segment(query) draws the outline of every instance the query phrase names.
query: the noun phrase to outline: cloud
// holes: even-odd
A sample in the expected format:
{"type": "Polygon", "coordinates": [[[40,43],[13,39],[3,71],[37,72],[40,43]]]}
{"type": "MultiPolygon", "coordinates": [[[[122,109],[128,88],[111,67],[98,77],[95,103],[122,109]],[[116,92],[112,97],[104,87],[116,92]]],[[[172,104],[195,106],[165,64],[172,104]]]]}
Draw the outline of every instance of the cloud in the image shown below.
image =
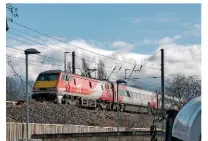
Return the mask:
{"type": "Polygon", "coordinates": [[[133,23],[136,24],[141,22],[143,20],[137,17],[134,19],[133,18],[133,23]]]}
{"type": "Polygon", "coordinates": [[[154,21],[152,22],[161,23],[174,22],[178,21],[178,18],[170,17],[156,17],[154,21]]]}
{"type": "Polygon", "coordinates": [[[201,24],[196,23],[198,24],[192,24],[188,22],[189,23],[185,23],[182,25],[186,28],[186,32],[185,30],[181,35],[185,37],[195,36],[196,37],[200,37],[201,35],[201,24]]]}
{"type": "Polygon", "coordinates": [[[156,43],[154,41],[146,39],[144,39],[143,42],[145,44],[151,44],[156,43]]]}
{"type": "Polygon", "coordinates": [[[176,41],[177,40],[182,38],[182,36],[180,35],[176,35],[171,38],[172,37],[166,37],[159,40],[158,43],[160,45],[166,44],[170,44],[176,41]]]}
{"type": "Polygon", "coordinates": [[[119,49],[115,51],[112,55],[115,56],[122,54],[124,54],[131,51],[134,47],[134,45],[123,41],[116,41],[114,42],[113,42],[112,46],[113,48],[117,48],[119,49]]]}
{"type": "Polygon", "coordinates": [[[176,22],[180,19],[177,17],[176,18],[176,14],[172,13],[162,13],[160,14],[155,15],[157,16],[142,17],[125,17],[121,18],[121,20],[125,20],[132,21],[133,24],[135,24],[143,22],[147,22],[160,23],[176,22]]]}
{"type": "MultiPolygon", "coordinates": [[[[59,42],[53,42],[56,44],[47,44],[43,46],[36,45],[30,46],[26,45],[16,46],[13,48],[7,48],[7,55],[14,57],[15,58],[7,57],[7,62],[10,58],[12,64],[18,74],[22,76],[23,80],[25,77],[25,69],[24,59],[25,59],[23,50],[30,47],[35,48],[41,51],[41,56],[37,55],[30,55],[29,59],[34,61],[29,61],[29,79],[35,80],[38,74],[43,71],[53,69],[64,69],[64,64],[63,60],[64,55],[63,51],[76,51],[76,66],[77,68],[81,67],[81,57],[85,57],[91,68],[96,67],[96,63],[99,59],[103,60],[106,64],[106,70],[108,75],[116,65],[117,68],[110,78],[114,80],[120,77],[124,78],[124,69],[128,68],[132,69],[135,63],[138,64],[135,70],[140,69],[142,62],[143,66],[141,72],[133,73],[131,77],[140,77],[142,82],[160,84],[159,79],[154,79],[154,80],[147,78],[150,76],[160,76],[160,70],[161,59],[160,52],[157,52],[163,47],[165,51],[165,72],[166,76],[173,74],[181,73],[185,75],[195,75],[201,78],[201,73],[200,69],[201,63],[201,45],[186,45],[174,43],[176,39],[181,37],[178,35],[172,38],[168,37],[162,38],[158,44],[158,48],[153,55],[145,54],[140,54],[129,52],[134,45],[123,41],[116,41],[112,43],[113,48],[114,47],[119,49],[115,51],[102,49],[93,44],[81,39],[68,42],[73,45],[71,45],[59,42]],[[118,68],[122,66],[122,68],[119,72],[118,68]],[[118,62],[116,59],[123,60],[118,62]],[[90,52],[85,51],[85,50],[89,50],[90,52]],[[105,56],[97,55],[101,54],[105,56]],[[90,53],[93,52],[98,54],[90,53]],[[16,59],[21,58],[23,59],[16,59]]],[[[7,66],[7,76],[13,76],[14,73],[11,67],[7,66]]],[[[71,56],[69,53],[67,56],[67,61],[71,61],[71,56]]],[[[127,71],[127,76],[129,75],[131,71],[127,71]]],[[[150,41],[146,40],[145,43],[150,43],[150,41]]],[[[80,71],[76,70],[79,75],[80,71]]]]}
{"type": "Polygon", "coordinates": [[[115,48],[129,48],[133,49],[133,46],[135,45],[122,41],[116,41],[114,42],[113,42],[112,46],[115,48]]]}
{"type": "MultiPolygon", "coordinates": [[[[195,37],[195,36],[200,37],[201,35],[201,25],[199,24],[195,24],[193,25],[192,23],[192,25],[188,23],[186,23],[187,28],[186,31],[183,32],[174,36],[170,37],[168,36],[163,38],[159,40],[153,40],[145,39],[139,43],[141,44],[139,45],[143,45],[158,44],[156,45],[170,44],[175,43],[177,40],[189,37],[191,36],[192,38],[192,36],[195,37]],[[190,26],[187,26],[188,25],[190,26]]],[[[153,30],[152,32],[154,32],[153,30]]]]}

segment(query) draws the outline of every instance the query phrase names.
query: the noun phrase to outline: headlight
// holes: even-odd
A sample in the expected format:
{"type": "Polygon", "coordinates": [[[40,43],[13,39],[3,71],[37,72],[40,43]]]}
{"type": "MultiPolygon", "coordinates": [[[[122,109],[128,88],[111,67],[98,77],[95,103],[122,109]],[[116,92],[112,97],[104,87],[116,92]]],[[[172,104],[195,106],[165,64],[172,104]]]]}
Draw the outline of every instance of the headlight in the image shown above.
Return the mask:
{"type": "Polygon", "coordinates": [[[33,88],[33,91],[38,91],[40,89],[38,88],[33,88]]]}
{"type": "Polygon", "coordinates": [[[49,88],[49,90],[53,91],[57,91],[57,88],[55,87],[53,88],[49,88]]]}
{"type": "Polygon", "coordinates": [[[57,88],[58,91],[65,91],[67,89],[65,88],[57,88]]]}

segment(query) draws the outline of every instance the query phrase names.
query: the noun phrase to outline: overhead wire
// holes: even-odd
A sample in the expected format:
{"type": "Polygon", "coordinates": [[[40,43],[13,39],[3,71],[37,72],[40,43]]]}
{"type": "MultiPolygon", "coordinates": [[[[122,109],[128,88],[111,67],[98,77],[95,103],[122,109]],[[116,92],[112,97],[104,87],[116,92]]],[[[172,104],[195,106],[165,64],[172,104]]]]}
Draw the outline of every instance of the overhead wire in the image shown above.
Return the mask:
{"type": "MultiPolygon", "coordinates": [[[[68,43],[64,41],[51,36],[40,32],[35,30],[28,27],[15,22],[11,22],[14,23],[15,23],[15,24],[23,27],[30,30],[45,36],[53,39],[66,44],[70,45],[83,50],[86,51],[96,54],[101,56],[106,57],[113,60],[123,62],[129,64],[133,64],[135,63],[126,62],[128,61],[119,60],[115,58],[109,56],[103,55],[102,54],[91,51],[78,46],[68,43]]],[[[42,39],[39,38],[25,32],[25,34],[26,34],[32,37],[42,40],[42,39]]],[[[161,70],[159,69],[150,67],[144,66],[144,68],[152,69],[157,70],[161,70]]],[[[95,64],[98,64],[95,62],[85,58],[86,60],[95,64]]],[[[81,59],[81,58],[83,58],[78,55],[75,56],[81,59]]],[[[17,29],[13,28],[11,29],[13,29],[17,31],[18,31],[17,29]]],[[[111,68],[112,70],[112,67],[108,67],[106,68],[111,68]]],[[[58,47],[65,48],[61,46],[60,46],[58,47]]],[[[47,42],[49,41],[43,40],[46,42],[47,42]]],[[[36,41],[32,41],[34,42],[38,43],[36,41]]],[[[138,66],[138,65],[140,66],[139,64],[135,64],[138,66]]],[[[20,29],[19,32],[21,32],[20,29]]],[[[124,68],[123,68],[121,69],[126,69],[124,68]]],[[[22,33],[24,33],[23,31],[22,33]]]]}
{"type": "MultiPolygon", "coordinates": [[[[23,54],[24,52],[24,50],[23,49],[15,48],[11,47],[13,46],[7,45],[6,46],[7,48],[5,49],[9,49],[9,51],[21,52],[19,53],[23,54]],[[16,50],[17,51],[15,51],[15,50],[16,50]]],[[[61,60],[56,58],[50,57],[45,55],[37,54],[38,56],[42,57],[53,60],[61,62],[65,61],[63,60],[61,60]]],[[[34,57],[36,56],[31,56],[34,57]]]]}
{"type": "MultiPolygon", "coordinates": [[[[10,21],[10,22],[15,24],[19,26],[23,27],[35,32],[48,37],[58,41],[69,45],[80,49],[86,51],[91,52],[91,53],[99,55],[113,60],[122,62],[127,63],[133,65],[135,64],[133,63],[121,60],[108,56],[102,54],[92,51],[86,49],[76,45],[71,44],[67,42],[54,37],[41,32],[33,29],[26,26],[13,21],[13,22],[10,21]]],[[[158,70],[160,69],[148,67],[145,66],[145,68],[153,69],[158,70]]]]}
{"type": "MultiPolygon", "coordinates": [[[[9,33],[17,36],[23,38],[27,40],[29,40],[33,42],[35,42],[43,46],[44,46],[44,45],[36,41],[29,39],[17,34],[10,32],[9,33]]],[[[75,56],[80,59],[84,58],[86,61],[93,63],[97,65],[98,62],[94,61],[92,61],[83,57],[80,57],[80,56],[76,54],[75,56]]],[[[11,37],[7,37],[13,40],[17,40],[16,41],[31,45],[32,47],[32,44],[28,42],[17,39],[11,37]]],[[[47,49],[47,47],[40,47],[43,48],[47,49]]],[[[106,65],[106,68],[110,68],[112,67],[107,67],[106,65]]],[[[62,52],[60,50],[57,51],[62,52]]],[[[54,49],[53,47],[52,49],[54,49]]]]}
{"type": "MultiPolygon", "coordinates": [[[[9,33],[16,36],[30,41],[38,44],[42,46],[39,47],[47,49],[50,48],[59,52],[62,54],[62,51],[54,48],[49,47],[45,47],[45,45],[38,42],[25,37],[17,34],[15,33],[13,33],[10,31],[7,32],[9,33]]],[[[23,42],[32,46],[32,44],[28,42],[22,41],[21,40],[9,37],[7,37],[17,41],[22,42],[23,42]]]]}
{"type": "Polygon", "coordinates": [[[25,32],[12,27],[10,27],[10,28],[22,33],[34,38],[38,39],[45,42],[52,44],[56,46],[58,46],[67,50],[71,51],[71,52],[73,51],[68,48],[66,48],[63,46],[61,46],[50,41],[45,40],[40,38],[41,37],[34,36],[30,34],[25,32]]]}

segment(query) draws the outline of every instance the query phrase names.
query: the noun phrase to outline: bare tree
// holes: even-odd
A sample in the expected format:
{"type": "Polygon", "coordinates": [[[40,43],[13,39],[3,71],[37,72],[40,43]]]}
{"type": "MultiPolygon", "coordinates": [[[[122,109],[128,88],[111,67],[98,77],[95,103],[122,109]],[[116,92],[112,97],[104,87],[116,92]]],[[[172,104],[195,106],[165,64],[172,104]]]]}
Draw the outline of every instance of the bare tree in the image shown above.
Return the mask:
{"type": "MultiPolygon", "coordinates": [[[[25,81],[23,81],[19,79],[10,77],[6,77],[6,100],[9,101],[13,101],[17,100],[24,99],[26,87],[25,86],[25,81]]],[[[33,83],[29,82],[29,92],[30,90],[29,94],[31,91],[30,87],[31,85],[33,83]]]]}
{"type": "Polygon", "coordinates": [[[165,99],[165,103],[169,103],[172,106],[176,106],[178,109],[179,110],[187,103],[192,99],[201,95],[201,80],[200,80],[196,77],[191,76],[187,77],[179,74],[175,76],[174,77],[167,80],[165,86],[165,95],[169,96],[169,98],[166,97],[165,99]]]}
{"type": "Polygon", "coordinates": [[[69,61],[67,64],[67,72],[71,73],[71,63],[69,61]]]}
{"type": "Polygon", "coordinates": [[[89,67],[89,66],[84,58],[82,58],[82,71],[81,75],[84,76],[91,78],[91,73],[89,67]]]}
{"type": "Polygon", "coordinates": [[[19,94],[17,90],[18,89],[13,89],[16,88],[18,84],[11,78],[7,77],[6,78],[6,100],[9,101],[13,101],[17,99],[19,94]]]}
{"type": "Polygon", "coordinates": [[[10,17],[11,18],[7,17],[8,20],[13,21],[13,18],[15,18],[19,17],[18,13],[18,9],[13,6],[13,5],[9,3],[9,4],[6,5],[6,7],[9,13],[10,13],[10,17]]]}
{"type": "Polygon", "coordinates": [[[98,75],[98,79],[102,80],[105,79],[106,79],[107,75],[106,71],[105,70],[105,63],[101,60],[99,60],[99,62],[97,66],[98,75]]]}
{"type": "MultiPolygon", "coordinates": [[[[24,81],[18,77],[6,77],[6,100],[9,101],[21,100],[25,99],[26,85],[25,81],[24,81]]],[[[32,86],[34,85],[34,81],[29,80],[28,84],[29,96],[31,96],[32,92],[32,86]]]]}

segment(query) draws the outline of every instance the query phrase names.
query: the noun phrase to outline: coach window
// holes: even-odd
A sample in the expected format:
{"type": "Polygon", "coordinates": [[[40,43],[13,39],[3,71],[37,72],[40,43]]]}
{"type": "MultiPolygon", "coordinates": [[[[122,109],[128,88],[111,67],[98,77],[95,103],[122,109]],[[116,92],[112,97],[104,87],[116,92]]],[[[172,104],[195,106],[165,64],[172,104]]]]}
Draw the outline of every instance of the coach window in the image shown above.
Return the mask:
{"type": "Polygon", "coordinates": [[[143,94],[143,99],[146,100],[146,95],[143,94]]]}
{"type": "Polygon", "coordinates": [[[145,95],[145,99],[148,100],[148,95],[145,95]]]}
{"type": "Polygon", "coordinates": [[[143,93],[142,95],[142,99],[145,99],[145,95],[143,93]]]}
{"type": "Polygon", "coordinates": [[[101,87],[103,91],[103,84],[101,84],[101,87]]]}
{"type": "Polygon", "coordinates": [[[92,88],[92,85],[90,81],[89,84],[90,88],[92,88]]]}
{"type": "Polygon", "coordinates": [[[137,98],[140,99],[141,99],[141,96],[138,92],[137,94],[137,98]]]}
{"type": "Polygon", "coordinates": [[[139,95],[140,99],[142,99],[143,98],[141,92],[139,95]]]}
{"type": "Polygon", "coordinates": [[[126,91],[128,97],[131,97],[129,91],[126,91]]]}
{"type": "Polygon", "coordinates": [[[151,97],[152,96],[148,95],[148,100],[151,101],[151,97]]]}
{"type": "Polygon", "coordinates": [[[130,93],[133,98],[137,98],[136,97],[135,93],[131,92],[130,93]]]}

